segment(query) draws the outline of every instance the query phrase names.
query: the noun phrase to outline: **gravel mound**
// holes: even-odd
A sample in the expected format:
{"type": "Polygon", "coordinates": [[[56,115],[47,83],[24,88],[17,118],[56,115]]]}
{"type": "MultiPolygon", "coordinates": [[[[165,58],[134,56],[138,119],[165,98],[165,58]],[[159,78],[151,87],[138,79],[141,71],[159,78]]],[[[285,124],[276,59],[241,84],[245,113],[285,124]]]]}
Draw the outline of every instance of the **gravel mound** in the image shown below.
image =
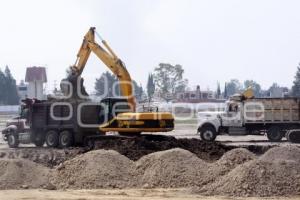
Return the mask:
{"type": "Polygon", "coordinates": [[[248,150],[244,148],[238,148],[227,152],[217,161],[214,163],[210,164],[206,173],[205,172],[205,177],[202,177],[203,183],[203,184],[207,184],[212,182],[219,178],[220,177],[225,175],[238,166],[251,160],[257,159],[256,158],[256,156],[248,150]]]}
{"type": "Polygon", "coordinates": [[[295,161],[300,163],[300,148],[290,145],[288,146],[280,147],[276,147],[272,148],[265,153],[265,154],[260,157],[260,159],[264,161],[283,160],[288,160],[295,161]]]}
{"type": "Polygon", "coordinates": [[[230,170],[238,165],[239,165],[251,160],[255,159],[256,157],[253,153],[248,150],[244,148],[238,148],[234,149],[225,153],[216,163],[217,165],[221,165],[229,168],[230,170]]]}
{"type": "Polygon", "coordinates": [[[143,157],[136,162],[137,171],[140,176],[139,185],[151,188],[156,187],[169,188],[180,187],[201,186],[201,179],[204,175],[205,169],[209,166],[206,162],[200,159],[194,154],[188,151],[181,149],[178,148],[169,150],[153,153],[143,157]]]}
{"type": "Polygon", "coordinates": [[[78,156],[72,159],[65,162],[56,168],[54,174],[54,178],[51,179],[51,182],[59,188],[85,189],[106,188],[117,188],[134,187],[136,184],[136,177],[134,173],[134,169],[135,167],[134,162],[130,160],[126,157],[114,151],[110,150],[95,150],[78,156]]]}
{"type": "Polygon", "coordinates": [[[39,188],[46,187],[48,184],[48,178],[50,170],[47,168],[38,164],[28,160],[18,159],[19,160],[13,159],[1,159],[0,162],[0,189],[19,189],[24,188],[22,189],[33,188],[39,188]]]}
{"type": "Polygon", "coordinates": [[[199,191],[203,194],[212,195],[241,196],[259,196],[263,197],[270,196],[277,196],[300,195],[300,172],[299,163],[292,161],[281,161],[277,160],[272,162],[264,161],[260,159],[256,159],[245,163],[237,167],[227,174],[221,177],[213,183],[205,186],[199,191]]]}

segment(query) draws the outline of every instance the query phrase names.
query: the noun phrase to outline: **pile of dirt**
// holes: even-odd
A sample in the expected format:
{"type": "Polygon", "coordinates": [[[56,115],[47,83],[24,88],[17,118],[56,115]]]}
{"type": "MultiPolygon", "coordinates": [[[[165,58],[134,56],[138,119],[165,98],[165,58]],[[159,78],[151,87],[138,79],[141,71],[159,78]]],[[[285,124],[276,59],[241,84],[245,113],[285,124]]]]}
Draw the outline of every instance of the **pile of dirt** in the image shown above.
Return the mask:
{"type": "Polygon", "coordinates": [[[221,165],[226,167],[230,169],[232,169],[238,165],[239,165],[251,160],[256,159],[256,158],[255,154],[244,148],[237,148],[235,149],[234,149],[225,153],[225,154],[215,163],[220,166],[221,165]]]}
{"type": "Polygon", "coordinates": [[[55,166],[80,154],[84,153],[84,149],[82,148],[59,149],[45,148],[19,148],[17,149],[4,149],[0,150],[0,158],[3,159],[24,159],[32,161],[43,165],[47,167],[53,168],[55,166]]]}
{"type": "Polygon", "coordinates": [[[139,183],[140,186],[152,188],[157,187],[169,188],[182,187],[200,186],[201,182],[200,180],[203,176],[208,164],[204,161],[200,159],[194,154],[188,151],[181,149],[176,148],[170,150],[153,153],[143,157],[136,162],[137,171],[140,176],[139,183]]]}
{"type": "Polygon", "coordinates": [[[161,151],[177,148],[185,149],[193,153],[200,158],[209,162],[212,162],[219,159],[224,153],[234,148],[233,147],[229,147],[218,142],[208,142],[202,141],[198,139],[177,139],[173,137],[168,136],[154,135],[142,135],[141,137],[137,137],[128,139],[121,138],[117,138],[110,140],[103,140],[97,141],[95,145],[95,149],[109,149],[114,150],[127,157],[132,160],[136,161],[145,155],[156,152],[161,151]]]}
{"type": "Polygon", "coordinates": [[[206,143],[199,140],[164,138],[148,138],[144,137],[129,139],[105,140],[99,143],[110,149],[116,149],[120,152],[112,150],[94,150],[83,154],[83,151],[57,150],[48,149],[31,152],[30,148],[26,151],[17,150],[13,153],[7,152],[4,157],[0,150],[0,164],[0,189],[45,188],[52,186],[58,189],[85,189],[108,188],[181,188],[194,188],[197,193],[208,195],[247,196],[277,196],[300,195],[300,149],[294,146],[276,147],[269,150],[263,155],[258,157],[245,148],[236,148],[229,151],[217,143],[206,143]],[[49,169],[54,165],[49,165],[50,159],[54,159],[57,166],[53,169],[49,169]],[[39,151],[43,154],[39,157],[35,154],[39,151]],[[66,160],[61,159],[65,154],[66,160]],[[128,159],[132,157],[135,161],[128,159]],[[48,168],[42,165],[50,166],[48,168]]]}
{"type": "Polygon", "coordinates": [[[269,150],[263,155],[259,158],[264,161],[283,160],[289,160],[298,162],[300,165],[300,148],[292,145],[288,145],[290,146],[276,147],[275,147],[269,150]]]}
{"type": "Polygon", "coordinates": [[[205,186],[199,190],[201,194],[212,195],[240,196],[275,196],[300,195],[300,172],[299,163],[292,161],[282,161],[276,160],[272,162],[264,161],[260,159],[256,159],[245,163],[238,166],[227,174],[221,177],[213,183],[205,186]]]}
{"type": "Polygon", "coordinates": [[[18,159],[0,159],[0,189],[19,189],[24,188],[22,189],[33,188],[46,188],[49,184],[48,179],[50,170],[47,168],[38,164],[28,160],[18,159]]]}
{"type": "Polygon", "coordinates": [[[227,152],[217,161],[211,164],[210,164],[204,177],[202,177],[203,184],[208,184],[214,181],[228,173],[232,170],[238,166],[251,160],[257,159],[256,158],[256,157],[253,153],[248,150],[244,148],[237,148],[227,152]]]}
{"type": "Polygon", "coordinates": [[[81,189],[109,188],[117,188],[136,187],[136,177],[134,173],[135,166],[133,161],[130,160],[126,157],[114,151],[108,150],[95,150],[78,156],[72,159],[67,161],[60,165],[56,168],[51,182],[59,188],[64,189],[64,188],[81,189]]]}

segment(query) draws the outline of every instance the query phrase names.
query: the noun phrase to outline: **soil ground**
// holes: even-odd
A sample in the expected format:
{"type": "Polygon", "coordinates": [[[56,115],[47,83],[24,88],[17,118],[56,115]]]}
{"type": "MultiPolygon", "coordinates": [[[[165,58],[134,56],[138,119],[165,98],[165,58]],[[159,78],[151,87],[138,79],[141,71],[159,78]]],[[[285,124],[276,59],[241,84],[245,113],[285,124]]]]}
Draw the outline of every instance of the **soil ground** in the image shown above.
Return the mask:
{"type": "Polygon", "coordinates": [[[29,200],[27,199],[36,200],[41,200],[39,199],[48,200],[111,200],[115,200],[119,199],[128,200],[163,200],[168,199],[177,200],[194,200],[198,199],[217,200],[260,200],[296,200],[300,199],[300,197],[279,197],[259,198],[255,197],[231,198],[219,196],[213,196],[209,197],[205,196],[190,194],[188,190],[182,189],[126,189],[118,190],[114,189],[106,190],[70,190],[60,191],[38,190],[0,190],[0,195],[1,199],[10,200],[29,200]]]}
{"type": "MultiPolygon", "coordinates": [[[[50,200],[61,199],[71,200],[106,199],[143,199],[147,200],[154,199],[160,200],[167,199],[204,199],[217,200],[232,199],[234,198],[222,197],[218,196],[204,197],[199,195],[193,194],[188,190],[184,189],[112,189],[106,190],[102,189],[86,190],[57,190],[53,191],[47,190],[30,190],[0,190],[0,199],[41,199],[50,200]]],[[[32,145],[23,145],[18,149],[9,149],[6,143],[0,137],[0,158],[24,158],[51,167],[56,165],[79,154],[85,152],[77,148],[67,150],[43,148],[37,148],[32,145]]],[[[285,146],[289,145],[296,146],[300,146],[300,144],[291,144],[285,141],[278,143],[270,143],[265,136],[218,136],[217,138],[218,144],[225,145],[226,147],[223,152],[217,151],[221,154],[214,154],[211,156],[207,154],[197,154],[197,152],[193,152],[199,157],[205,160],[213,159],[214,160],[219,159],[226,150],[236,147],[245,147],[257,154],[263,153],[270,148],[276,146],[285,146]]],[[[187,150],[192,150],[195,145],[200,145],[199,149],[204,150],[200,139],[198,142],[199,136],[196,132],[197,128],[196,122],[191,123],[177,123],[174,131],[162,134],[169,135],[182,140],[189,139],[196,140],[193,147],[187,150]]],[[[251,199],[255,200],[262,199],[300,199],[300,197],[253,198],[248,198],[242,197],[241,199],[251,199]]],[[[126,152],[121,152],[123,155],[127,153],[128,157],[132,156],[131,159],[136,160],[143,155],[124,151],[126,152]]],[[[116,145],[111,149],[123,151],[125,149],[118,149],[118,145],[116,145]]],[[[171,143],[170,147],[175,148],[177,144],[171,143]]],[[[99,148],[103,147],[104,149],[106,144],[100,144],[99,148]]],[[[147,154],[152,152],[147,150],[142,154],[147,154]]],[[[152,149],[154,151],[165,150],[163,149],[152,149]]],[[[0,122],[0,130],[3,128],[0,122]]],[[[235,197],[234,199],[239,199],[235,197]]]]}

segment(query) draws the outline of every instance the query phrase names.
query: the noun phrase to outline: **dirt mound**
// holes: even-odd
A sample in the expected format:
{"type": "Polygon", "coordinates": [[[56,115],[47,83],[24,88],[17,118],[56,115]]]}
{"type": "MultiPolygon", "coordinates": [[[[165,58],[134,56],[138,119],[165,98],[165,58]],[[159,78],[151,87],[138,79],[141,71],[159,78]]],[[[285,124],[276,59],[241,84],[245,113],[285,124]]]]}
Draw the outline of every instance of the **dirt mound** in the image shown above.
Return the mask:
{"type": "Polygon", "coordinates": [[[200,191],[202,194],[213,195],[245,196],[279,196],[296,195],[300,194],[300,168],[298,167],[299,163],[292,161],[280,161],[268,162],[257,159],[245,163],[237,167],[227,174],[221,177],[213,183],[209,185],[204,186],[200,191]]]}
{"type": "Polygon", "coordinates": [[[240,165],[251,160],[257,159],[256,158],[256,156],[248,150],[244,148],[238,148],[229,151],[224,154],[219,160],[209,165],[209,166],[205,174],[202,178],[203,184],[207,184],[212,182],[219,178],[220,177],[228,173],[235,168],[240,165]]]}
{"type": "Polygon", "coordinates": [[[100,188],[117,188],[134,187],[136,183],[136,177],[134,173],[134,169],[135,167],[134,162],[130,160],[126,157],[114,151],[99,150],[95,150],[78,156],[72,159],[65,162],[56,168],[54,174],[54,178],[51,179],[51,182],[59,188],[89,189],[100,188]]]}
{"type": "Polygon", "coordinates": [[[170,150],[168,149],[179,148],[187,150],[195,154],[200,158],[207,161],[211,162],[216,160],[220,158],[225,152],[232,149],[232,147],[229,147],[217,142],[205,142],[198,139],[177,139],[173,137],[162,136],[156,135],[142,135],[144,136],[133,138],[127,139],[121,138],[117,138],[110,140],[103,140],[97,141],[95,145],[95,149],[109,149],[114,150],[127,157],[132,160],[136,161],[145,155],[159,151],[170,150]]]}
{"type": "Polygon", "coordinates": [[[279,147],[275,147],[269,150],[263,155],[259,158],[264,161],[282,160],[288,160],[295,161],[300,163],[300,148],[290,145],[289,146],[279,147]]]}
{"type": "Polygon", "coordinates": [[[248,150],[244,148],[236,148],[225,153],[213,166],[217,167],[221,167],[224,168],[225,171],[228,171],[233,169],[237,166],[251,160],[256,159],[256,157],[253,153],[248,150]]]}
{"type": "Polygon", "coordinates": [[[62,150],[62,149],[40,148],[20,148],[16,149],[5,149],[0,150],[0,158],[5,159],[24,159],[32,161],[43,165],[47,167],[53,167],[80,154],[84,152],[85,151],[81,148],[75,148],[62,150]]]}
{"type": "Polygon", "coordinates": [[[48,184],[49,169],[38,164],[30,161],[29,160],[17,159],[19,160],[13,159],[1,159],[0,162],[0,189],[18,189],[25,188],[23,189],[32,188],[41,188],[47,186],[48,184]]]}
{"type": "Polygon", "coordinates": [[[179,148],[165,151],[153,153],[143,157],[136,162],[137,170],[141,177],[139,181],[139,185],[146,187],[161,187],[165,188],[176,187],[188,187],[197,185],[201,184],[201,178],[203,175],[203,170],[207,168],[207,163],[200,159],[194,154],[188,151],[179,148]]]}

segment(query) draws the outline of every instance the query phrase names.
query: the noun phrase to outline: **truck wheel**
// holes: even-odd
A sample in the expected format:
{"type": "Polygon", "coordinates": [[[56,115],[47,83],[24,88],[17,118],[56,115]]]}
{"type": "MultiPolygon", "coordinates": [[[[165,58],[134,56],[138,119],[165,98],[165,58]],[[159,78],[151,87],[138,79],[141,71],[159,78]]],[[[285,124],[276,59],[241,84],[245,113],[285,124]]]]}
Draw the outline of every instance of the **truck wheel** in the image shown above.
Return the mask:
{"type": "Polygon", "coordinates": [[[48,131],[46,135],[46,143],[48,147],[57,147],[59,143],[59,137],[57,132],[52,130],[50,131],[48,131]]]}
{"type": "Polygon", "coordinates": [[[275,126],[271,126],[267,131],[267,137],[269,140],[269,141],[273,142],[277,142],[281,141],[281,140],[283,137],[283,133],[281,129],[279,128],[281,127],[275,126]]]}
{"type": "Polygon", "coordinates": [[[201,128],[200,131],[200,136],[203,141],[208,141],[210,142],[215,140],[217,135],[215,128],[211,126],[205,126],[201,128]]]}
{"type": "Polygon", "coordinates": [[[8,136],[8,144],[10,148],[17,148],[19,144],[19,141],[16,133],[10,133],[8,136]]]}
{"type": "Polygon", "coordinates": [[[299,131],[296,131],[292,132],[288,132],[286,135],[287,140],[292,143],[300,143],[300,133],[299,131]]]}
{"type": "Polygon", "coordinates": [[[62,149],[63,148],[69,147],[73,145],[73,136],[71,132],[69,131],[62,131],[59,136],[59,145],[62,149]]]}
{"type": "Polygon", "coordinates": [[[34,138],[34,142],[35,146],[40,147],[42,147],[44,145],[45,141],[42,135],[41,134],[37,134],[35,140],[34,138]]]}

